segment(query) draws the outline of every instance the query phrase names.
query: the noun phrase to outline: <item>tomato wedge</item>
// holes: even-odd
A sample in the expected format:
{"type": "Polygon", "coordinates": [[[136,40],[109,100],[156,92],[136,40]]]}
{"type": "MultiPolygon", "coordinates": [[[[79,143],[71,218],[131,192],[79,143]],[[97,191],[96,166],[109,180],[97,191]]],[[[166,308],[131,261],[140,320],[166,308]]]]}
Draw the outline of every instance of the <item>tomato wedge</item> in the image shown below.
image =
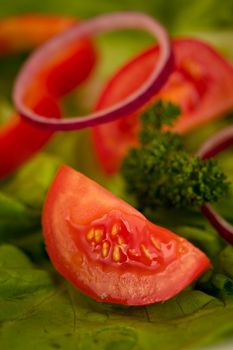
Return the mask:
{"type": "MultiPolygon", "coordinates": [[[[83,82],[87,78],[91,72],[96,60],[95,48],[89,39],[85,38],[77,42],[66,50],[51,58],[41,70],[30,86],[26,96],[27,104],[37,112],[49,117],[54,117],[59,118],[61,115],[59,104],[59,99],[83,82]]],[[[67,28],[75,23],[74,19],[55,16],[31,15],[12,17],[0,21],[0,54],[11,54],[20,51],[31,49],[45,41],[57,33],[67,28]]],[[[8,124],[0,127],[0,177],[8,175],[24,162],[29,159],[32,155],[43,147],[53,134],[53,132],[38,128],[24,120],[18,115],[14,114],[8,124]]]]}
{"type": "Polygon", "coordinates": [[[58,172],[49,190],[43,212],[43,230],[45,237],[48,254],[57,270],[77,287],[99,301],[136,305],[141,305],[165,300],[173,296],[187,286],[201,273],[209,267],[210,263],[205,254],[184,239],[171,232],[148,221],[142,214],[125,202],[115,196],[87,177],[66,166],[62,166],[58,172]]]}
{"type": "MultiPolygon", "coordinates": [[[[177,39],[173,41],[173,47],[176,61],[174,70],[167,82],[158,94],[154,97],[153,101],[159,98],[171,101],[181,106],[182,113],[175,125],[174,130],[178,132],[183,133],[210,121],[220,116],[233,108],[233,67],[211,47],[204,42],[194,39],[177,39]]],[[[119,166],[129,147],[137,145],[137,135],[139,126],[138,115],[141,113],[136,113],[113,122],[93,128],[93,134],[94,146],[97,156],[104,171],[109,174],[113,174],[119,170],[119,166]]],[[[125,98],[141,86],[150,74],[159,53],[159,49],[156,45],[138,56],[128,63],[115,74],[106,85],[97,102],[96,107],[96,111],[110,106],[125,98]]]]}

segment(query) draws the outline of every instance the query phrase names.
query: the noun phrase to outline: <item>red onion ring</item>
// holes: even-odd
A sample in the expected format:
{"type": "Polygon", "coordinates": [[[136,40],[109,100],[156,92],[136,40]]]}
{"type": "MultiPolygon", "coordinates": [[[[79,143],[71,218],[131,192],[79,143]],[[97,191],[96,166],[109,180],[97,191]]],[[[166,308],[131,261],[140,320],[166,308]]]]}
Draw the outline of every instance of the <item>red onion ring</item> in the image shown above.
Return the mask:
{"type": "MultiPolygon", "coordinates": [[[[197,153],[197,157],[198,156],[203,159],[207,159],[214,156],[223,151],[227,148],[233,145],[233,125],[225,128],[216,133],[210,137],[202,144],[197,153]]],[[[208,204],[204,204],[201,208],[202,213],[205,215],[208,220],[212,225],[226,241],[233,245],[233,225],[227,222],[224,218],[220,216],[212,206],[208,204]]]]}
{"type": "Polygon", "coordinates": [[[230,125],[211,136],[201,145],[196,155],[203,159],[207,159],[213,157],[227,148],[233,145],[233,125],[230,125]]]}
{"type": "Polygon", "coordinates": [[[206,204],[202,206],[201,210],[202,212],[215,229],[219,232],[220,236],[230,243],[232,246],[233,244],[233,226],[229,223],[214,210],[212,206],[208,204],[206,204]]]}
{"type": "Polygon", "coordinates": [[[34,52],[25,63],[16,79],[13,92],[13,100],[17,110],[23,118],[39,126],[52,130],[74,130],[94,126],[101,123],[109,122],[133,112],[143,106],[165,83],[172,70],[173,64],[173,55],[169,39],[166,30],[155,20],[145,14],[134,12],[127,12],[125,13],[117,13],[96,17],[78,24],[50,40],[34,52]],[[41,65],[50,57],[80,38],[116,29],[123,29],[127,29],[131,28],[144,30],[156,37],[161,48],[159,62],[155,62],[155,68],[151,75],[139,89],[124,100],[107,109],[98,111],[86,116],[64,119],[47,118],[34,112],[24,104],[24,95],[26,90],[33,78],[40,70],[41,65]]]}

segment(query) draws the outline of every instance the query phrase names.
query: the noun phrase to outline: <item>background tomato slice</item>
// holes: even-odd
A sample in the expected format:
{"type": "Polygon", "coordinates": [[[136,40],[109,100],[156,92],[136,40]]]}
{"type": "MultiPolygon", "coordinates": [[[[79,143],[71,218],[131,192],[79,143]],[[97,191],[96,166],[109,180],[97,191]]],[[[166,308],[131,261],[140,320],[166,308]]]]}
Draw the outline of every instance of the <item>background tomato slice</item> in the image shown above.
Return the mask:
{"type": "MultiPolygon", "coordinates": [[[[8,124],[0,129],[0,178],[9,174],[41,148],[50,138],[54,132],[44,130],[32,125],[18,116],[16,114],[8,124]]],[[[31,102],[32,109],[38,113],[41,113],[49,118],[50,117],[61,117],[61,111],[58,102],[52,97],[41,92],[39,97],[38,95],[35,100],[31,102]]]]}
{"type": "Polygon", "coordinates": [[[62,166],[49,190],[43,212],[43,228],[48,253],[56,269],[76,286],[99,301],[136,305],[140,305],[165,300],[176,294],[188,285],[202,272],[210,266],[209,260],[202,252],[187,241],[164,228],[155,225],[148,221],[141,213],[88,178],[66,166],[62,166]]]}
{"type": "MultiPolygon", "coordinates": [[[[212,48],[204,42],[194,39],[177,39],[173,41],[173,47],[176,61],[174,69],[166,84],[151,102],[159,98],[169,100],[181,106],[182,110],[182,114],[175,124],[174,130],[183,133],[210,121],[233,108],[233,67],[212,48]]],[[[94,146],[97,156],[104,171],[109,174],[115,173],[119,168],[122,159],[126,153],[129,147],[137,144],[137,134],[139,126],[138,116],[139,112],[116,121],[93,128],[93,134],[94,146]]],[[[155,62],[159,54],[159,48],[156,46],[144,52],[135,58],[118,71],[106,85],[97,102],[95,110],[99,110],[108,107],[118,102],[126,97],[140,87],[150,74],[153,68],[155,62]]]]}
{"type": "Polygon", "coordinates": [[[35,14],[25,14],[27,15],[14,16],[5,18],[1,18],[0,23],[0,54],[10,54],[12,53],[30,50],[44,42],[54,35],[65,30],[76,22],[75,18],[68,17],[51,15],[35,14]]]}
{"type": "MultiPolygon", "coordinates": [[[[36,112],[48,117],[61,118],[59,103],[59,99],[83,82],[90,74],[94,66],[96,59],[96,55],[94,47],[90,39],[86,38],[76,42],[75,44],[55,56],[53,56],[49,62],[44,62],[38,76],[33,78],[26,97],[28,105],[33,108],[36,112]]],[[[33,15],[22,16],[9,18],[0,21],[0,54],[11,54],[20,51],[31,49],[47,40],[52,36],[61,31],[66,29],[75,23],[74,19],[55,16],[33,15]]],[[[54,133],[34,126],[22,119],[18,115],[14,115],[7,125],[0,128],[0,177],[8,175],[24,162],[30,158],[33,154],[44,146],[54,133]]]]}

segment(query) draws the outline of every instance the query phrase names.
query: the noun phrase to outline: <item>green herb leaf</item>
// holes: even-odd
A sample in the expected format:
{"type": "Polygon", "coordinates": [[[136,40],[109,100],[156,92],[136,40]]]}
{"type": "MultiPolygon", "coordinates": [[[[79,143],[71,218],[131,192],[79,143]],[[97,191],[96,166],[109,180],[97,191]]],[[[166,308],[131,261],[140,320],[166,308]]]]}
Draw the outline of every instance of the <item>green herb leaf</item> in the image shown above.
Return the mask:
{"type": "Polygon", "coordinates": [[[191,157],[183,148],[181,136],[170,132],[165,132],[161,130],[162,126],[174,119],[178,114],[178,109],[170,104],[159,101],[147,112],[143,115],[140,136],[141,145],[137,148],[131,149],[125,158],[122,165],[122,174],[126,182],[127,189],[130,194],[134,195],[141,210],[148,208],[154,210],[160,207],[184,208],[191,207],[199,207],[207,202],[215,202],[226,193],[228,186],[226,177],[218,165],[217,161],[212,159],[206,160],[202,160],[196,156],[191,157]],[[165,120],[163,125],[163,115],[165,120]]]}

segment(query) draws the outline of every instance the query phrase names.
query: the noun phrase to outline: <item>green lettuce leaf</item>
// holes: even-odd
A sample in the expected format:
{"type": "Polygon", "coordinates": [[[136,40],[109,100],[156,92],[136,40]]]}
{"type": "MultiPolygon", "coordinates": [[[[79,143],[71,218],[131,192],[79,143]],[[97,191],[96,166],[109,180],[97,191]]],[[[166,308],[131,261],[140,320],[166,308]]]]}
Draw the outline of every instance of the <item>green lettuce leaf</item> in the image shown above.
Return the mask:
{"type": "Polygon", "coordinates": [[[16,173],[7,179],[1,186],[0,199],[0,242],[12,242],[26,235],[31,235],[33,231],[38,230],[41,225],[41,212],[46,193],[57,170],[61,162],[56,158],[44,154],[40,154],[19,169],[16,173]]]}
{"type": "Polygon", "coordinates": [[[41,153],[28,162],[17,171],[2,187],[2,191],[12,196],[29,207],[41,212],[41,210],[46,193],[53,179],[58,168],[61,164],[60,160],[54,157],[41,153]]]}
{"type": "Polygon", "coordinates": [[[9,245],[2,245],[0,249],[0,345],[3,350],[30,350],[73,349],[108,350],[112,349],[127,350],[135,350],[164,349],[168,350],[191,349],[220,340],[233,332],[233,301],[231,297],[223,301],[198,290],[186,290],[167,302],[144,307],[124,307],[115,305],[98,303],[83,294],[66,282],[61,281],[55,273],[40,269],[32,264],[30,260],[16,247],[9,245]]]}
{"type": "Polygon", "coordinates": [[[223,272],[231,278],[233,279],[233,247],[228,245],[221,253],[219,257],[220,268],[221,268],[223,272]]]}
{"type": "Polygon", "coordinates": [[[40,224],[40,214],[35,212],[35,211],[28,208],[22,203],[16,199],[12,197],[0,192],[0,242],[4,242],[9,241],[16,237],[20,237],[28,233],[29,234],[33,229],[37,228],[40,224]]]}

